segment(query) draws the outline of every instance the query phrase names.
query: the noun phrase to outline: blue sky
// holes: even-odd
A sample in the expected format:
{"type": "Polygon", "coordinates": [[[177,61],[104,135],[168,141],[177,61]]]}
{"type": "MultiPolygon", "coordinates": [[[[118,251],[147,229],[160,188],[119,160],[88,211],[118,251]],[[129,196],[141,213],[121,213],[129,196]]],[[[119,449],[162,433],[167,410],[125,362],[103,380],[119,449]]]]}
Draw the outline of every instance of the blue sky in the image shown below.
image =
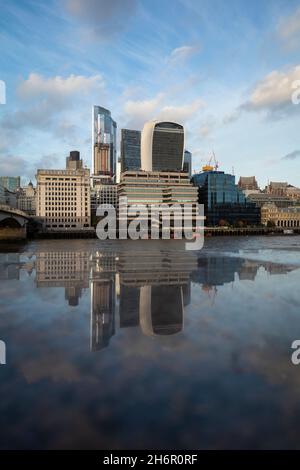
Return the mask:
{"type": "Polygon", "coordinates": [[[36,168],[64,167],[66,156],[71,149],[79,149],[87,165],[91,167],[91,106],[97,104],[109,108],[120,129],[124,127],[141,129],[146,120],[156,118],[177,120],[186,126],[186,146],[193,154],[193,168],[198,171],[213,149],[222,170],[231,172],[233,167],[236,176],[256,175],[262,187],[270,180],[287,181],[300,187],[300,104],[292,104],[292,93],[300,98],[300,37],[300,1],[265,0],[261,1],[233,0],[48,0],[0,0],[0,80],[5,80],[7,93],[6,104],[0,106],[0,174],[14,175],[21,174],[24,182],[34,177],[36,168]]]}

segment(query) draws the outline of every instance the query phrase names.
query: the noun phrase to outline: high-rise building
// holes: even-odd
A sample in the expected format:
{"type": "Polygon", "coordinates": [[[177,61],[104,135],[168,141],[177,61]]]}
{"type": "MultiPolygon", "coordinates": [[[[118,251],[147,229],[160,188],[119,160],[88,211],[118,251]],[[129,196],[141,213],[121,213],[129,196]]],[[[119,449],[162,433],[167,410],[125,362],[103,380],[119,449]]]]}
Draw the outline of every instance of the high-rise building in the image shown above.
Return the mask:
{"type": "Polygon", "coordinates": [[[47,170],[39,169],[37,172],[37,199],[36,216],[43,218],[44,226],[47,230],[66,230],[90,228],[90,173],[89,169],[67,169],[63,170],[47,170]]]}
{"type": "Polygon", "coordinates": [[[107,175],[114,179],[116,173],[116,132],[117,126],[116,122],[112,119],[110,111],[100,106],[93,106],[92,139],[93,152],[92,167],[92,175],[107,175]]]}
{"type": "Polygon", "coordinates": [[[184,129],[182,125],[172,122],[150,121],[145,124],[141,136],[141,169],[145,171],[164,171],[168,172],[177,171],[182,171],[183,164],[184,142],[184,129]]]}
{"type": "Polygon", "coordinates": [[[121,172],[129,170],[140,170],[141,166],[141,132],[137,130],[121,129],[121,172]]]}
{"type": "Polygon", "coordinates": [[[184,172],[188,173],[190,178],[191,178],[192,174],[192,153],[187,150],[185,150],[184,153],[183,171],[184,172]]]}
{"type": "Polygon", "coordinates": [[[20,186],[20,176],[14,177],[4,176],[0,176],[0,185],[1,183],[3,187],[12,192],[16,192],[17,190],[20,186]]]}
{"type": "Polygon", "coordinates": [[[219,171],[209,170],[193,175],[192,180],[193,184],[199,188],[199,203],[204,205],[205,213],[207,224],[213,226],[226,223],[231,224],[239,223],[245,225],[255,225],[260,223],[260,209],[253,203],[249,202],[241,190],[235,183],[235,176],[219,171]]]}

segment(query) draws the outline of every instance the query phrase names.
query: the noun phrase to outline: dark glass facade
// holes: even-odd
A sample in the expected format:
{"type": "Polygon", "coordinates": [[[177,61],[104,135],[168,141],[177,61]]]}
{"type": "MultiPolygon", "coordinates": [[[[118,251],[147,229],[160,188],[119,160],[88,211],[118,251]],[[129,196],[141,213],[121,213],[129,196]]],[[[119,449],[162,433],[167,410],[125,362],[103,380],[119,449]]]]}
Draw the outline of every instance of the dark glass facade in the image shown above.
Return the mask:
{"type": "Polygon", "coordinates": [[[153,136],[152,149],[152,171],[178,171],[182,170],[184,141],[184,131],[183,126],[175,123],[165,122],[160,122],[155,125],[153,136]]]}
{"type": "Polygon", "coordinates": [[[260,223],[260,211],[255,204],[248,202],[245,196],[235,183],[235,176],[216,171],[209,171],[193,175],[192,180],[193,184],[199,188],[199,203],[204,204],[206,220],[206,225],[214,226],[219,224],[221,220],[233,225],[240,222],[246,225],[256,225],[260,223]]]}
{"type": "Polygon", "coordinates": [[[129,170],[141,170],[141,131],[125,129],[121,129],[121,172],[129,170]]]}

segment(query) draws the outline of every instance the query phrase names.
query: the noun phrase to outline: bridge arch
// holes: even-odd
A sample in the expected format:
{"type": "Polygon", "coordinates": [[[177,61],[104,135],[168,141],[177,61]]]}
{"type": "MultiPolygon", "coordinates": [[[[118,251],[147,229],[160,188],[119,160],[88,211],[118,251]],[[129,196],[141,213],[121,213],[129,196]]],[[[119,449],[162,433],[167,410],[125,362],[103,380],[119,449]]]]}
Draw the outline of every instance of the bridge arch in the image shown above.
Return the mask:
{"type": "Polygon", "coordinates": [[[13,217],[8,216],[0,220],[0,228],[18,228],[22,227],[22,225],[19,221],[19,220],[13,217]]]}

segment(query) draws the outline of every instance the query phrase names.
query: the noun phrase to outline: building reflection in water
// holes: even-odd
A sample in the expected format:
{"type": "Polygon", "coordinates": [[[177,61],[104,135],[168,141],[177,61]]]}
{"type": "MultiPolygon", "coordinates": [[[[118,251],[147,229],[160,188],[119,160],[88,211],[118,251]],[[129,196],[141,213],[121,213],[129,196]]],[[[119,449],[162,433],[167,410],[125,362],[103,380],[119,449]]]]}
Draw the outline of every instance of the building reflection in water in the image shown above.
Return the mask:
{"type": "Polygon", "coordinates": [[[77,306],[80,298],[82,294],[82,290],[89,287],[89,253],[80,251],[65,251],[57,250],[50,251],[49,249],[46,251],[38,250],[36,254],[36,284],[38,288],[45,287],[61,287],[65,288],[65,298],[70,306],[77,306]]]}
{"type": "MultiPolygon", "coordinates": [[[[61,287],[65,289],[65,298],[70,306],[78,306],[83,290],[90,288],[91,298],[90,327],[90,350],[96,351],[107,347],[116,330],[116,316],[120,328],[139,327],[146,336],[166,336],[180,333],[184,326],[185,307],[189,305],[191,298],[191,282],[201,285],[202,290],[214,299],[217,294],[217,287],[235,281],[237,276],[240,281],[255,279],[261,267],[270,274],[284,274],[296,268],[290,265],[276,264],[269,262],[256,261],[235,257],[192,252],[176,249],[165,250],[160,248],[132,250],[116,244],[93,252],[80,250],[38,249],[35,262],[37,287],[61,287]]],[[[2,279],[19,279],[20,259],[6,255],[0,261],[2,279]]]]}

